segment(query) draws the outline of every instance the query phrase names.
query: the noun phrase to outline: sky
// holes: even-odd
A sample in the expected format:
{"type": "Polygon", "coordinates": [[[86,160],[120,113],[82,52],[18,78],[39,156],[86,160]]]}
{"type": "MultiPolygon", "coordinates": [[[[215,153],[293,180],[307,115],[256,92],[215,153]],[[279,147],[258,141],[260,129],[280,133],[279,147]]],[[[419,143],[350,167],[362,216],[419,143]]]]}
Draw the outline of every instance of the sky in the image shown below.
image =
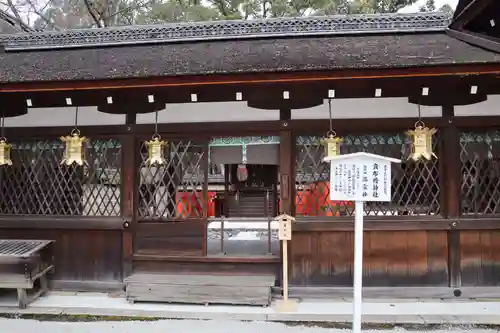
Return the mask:
{"type": "MultiPolygon", "coordinates": [[[[418,0],[416,3],[410,6],[404,8],[399,11],[400,12],[404,13],[404,12],[408,13],[417,12],[420,7],[426,3],[426,0],[418,0]]],[[[458,0],[435,0],[436,8],[439,8],[445,4],[449,4],[452,8],[456,8],[456,6],[458,2],[458,0]]]]}
{"type": "MultiPolygon", "coordinates": [[[[413,13],[418,12],[420,7],[426,3],[426,0],[418,0],[417,2],[410,6],[408,6],[404,8],[399,11],[401,13],[413,13]]],[[[452,8],[456,8],[456,6],[459,0],[435,0],[436,8],[439,8],[445,4],[449,4],[452,8]]],[[[29,15],[30,19],[34,20],[37,16],[36,15],[32,13],[33,14],[29,15]]]]}

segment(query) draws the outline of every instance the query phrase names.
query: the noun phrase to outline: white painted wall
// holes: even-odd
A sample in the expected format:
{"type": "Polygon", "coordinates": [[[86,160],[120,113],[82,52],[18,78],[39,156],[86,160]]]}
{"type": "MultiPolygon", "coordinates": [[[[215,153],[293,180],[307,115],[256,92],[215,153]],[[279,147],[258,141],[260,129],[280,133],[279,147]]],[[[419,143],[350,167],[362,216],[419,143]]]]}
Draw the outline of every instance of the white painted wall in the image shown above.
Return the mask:
{"type": "MultiPolygon", "coordinates": [[[[408,103],[408,98],[369,98],[367,99],[332,99],[332,118],[336,119],[363,118],[397,118],[418,117],[418,109],[417,105],[408,103]]],[[[328,102],[326,99],[323,105],[307,109],[297,110],[292,110],[292,119],[329,119],[329,113],[328,102]]],[[[421,106],[421,113],[422,117],[438,117],[442,115],[441,107],[435,107],[421,106]]]]}
{"type": "Polygon", "coordinates": [[[496,95],[490,95],[486,101],[481,103],[463,106],[455,106],[455,115],[460,116],[487,116],[500,115],[500,96],[496,95]]]}
{"type": "MultiPolygon", "coordinates": [[[[165,110],[160,111],[158,115],[159,123],[181,123],[204,122],[227,122],[250,121],[268,121],[279,120],[279,110],[265,110],[249,108],[245,101],[240,102],[201,103],[168,104],[165,110]]],[[[137,115],[137,124],[154,123],[155,119],[155,113],[149,113],[147,114],[141,114],[137,115]]]]}
{"type": "MultiPolygon", "coordinates": [[[[60,126],[73,126],[75,122],[76,107],[62,107],[60,108],[29,108],[27,114],[21,116],[8,118],[5,119],[5,127],[37,127],[60,126]]],[[[97,125],[114,125],[125,124],[125,115],[116,115],[99,112],[96,107],[80,107],[79,110],[78,125],[82,126],[97,125]]]]}
{"type": "MultiPolygon", "coordinates": [[[[159,123],[225,122],[252,121],[268,121],[279,120],[279,110],[263,110],[251,108],[242,102],[200,103],[168,104],[166,109],[159,112],[159,123]]],[[[416,105],[408,103],[407,98],[372,98],[368,99],[332,99],[332,115],[334,119],[363,118],[398,118],[417,117],[418,113],[416,105]]],[[[5,125],[11,127],[74,126],[75,108],[70,107],[62,108],[30,108],[27,115],[5,119],[5,125]]],[[[80,107],[79,125],[112,125],[125,124],[125,115],[116,115],[99,112],[96,107],[80,107]]],[[[457,116],[473,116],[500,115],[500,96],[490,96],[486,102],[467,106],[459,106],[455,108],[457,116]]],[[[323,105],[307,109],[297,110],[292,110],[292,119],[328,119],[328,108],[327,99],[323,105]]],[[[441,107],[435,107],[421,106],[421,113],[423,117],[438,117],[442,115],[441,107]]],[[[155,113],[137,114],[137,124],[155,123],[155,113]]]]}

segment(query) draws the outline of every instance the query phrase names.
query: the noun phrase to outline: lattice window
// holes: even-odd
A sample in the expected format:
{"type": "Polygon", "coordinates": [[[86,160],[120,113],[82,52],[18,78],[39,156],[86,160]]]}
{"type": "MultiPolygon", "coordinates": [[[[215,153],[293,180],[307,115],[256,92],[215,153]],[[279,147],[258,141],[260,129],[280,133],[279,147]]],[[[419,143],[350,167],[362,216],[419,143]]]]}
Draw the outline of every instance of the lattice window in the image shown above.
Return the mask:
{"type": "Polygon", "coordinates": [[[205,178],[205,162],[206,146],[201,142],[187,141],[169,141],[169,145],[165,148],[166,164],[162,166],[147,166],[147,149],[145,143],[141,143],[141,160],[139,194],[139,215],[140,219],[174,220],[205,217],[207,209],[206,205],[207,201],[204,194],[205,178]]]}
{"type": "Polygon", "coordinates": [[[500,213],[500,130],[480,133],[476,132],[463,132],[460,137],[462,182],[461,187],[461,213],[465,215],[488,215],[500,213]]]}
{"type": "MultiPolygon", "coordinates": [[[[369,216],[400,215],[432,215],[439,214],[440,207],[439,198],[438,160],[416,163],[407,159],[410,150],[409,139],[403,133],[393,135],[376,135],[346,136],[341,147],[341,153],[345,154],[363,151],[402,159],[404,163],[392,165],[392,202],[388,203],[375,202],[365,204],[365,214],[369,216]]],[[[339,201],[331,201],[329,196],[330,164],[322,161],[324,154],[324,148],[320,143],[321,138],[312,136],[302,136],[297,138],[296,165],[296,216],[339,216],[354,215],[354,203],[339,201]]],[[[434,138],[434,151],[437,151],[437,134],[434,138]]]]}
{"type": "Polygon", "coordinates": [[[0,198],[0,214],[34,215],[93,216],[120,216],[120,207],[121,144],[115,140],[92,140],[86,144],[87,163],[84,167],[60,165],[63,156],[64,146],[60,140],[24,140],[13,142],[12,155],[13,165],[1,167],[0,178],[1,189],[0,198]]]}

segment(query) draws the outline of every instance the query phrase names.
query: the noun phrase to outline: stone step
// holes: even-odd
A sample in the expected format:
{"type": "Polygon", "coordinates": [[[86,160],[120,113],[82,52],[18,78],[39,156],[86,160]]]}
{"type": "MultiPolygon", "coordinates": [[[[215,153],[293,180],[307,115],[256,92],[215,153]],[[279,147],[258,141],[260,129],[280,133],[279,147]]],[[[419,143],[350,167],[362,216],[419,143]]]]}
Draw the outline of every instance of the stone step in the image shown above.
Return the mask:
{"type": "Polygon", "coordinates": [[[276,278],[272,275],[226,275],[204,274],[170,274],[137,272],[125,279],[127,299],[131,302],[139,301],[177,303],[202,304],[222,304],[245,305],[254,305],[269,306],[271,297],[271,289],[274,285],[276,278]]]}

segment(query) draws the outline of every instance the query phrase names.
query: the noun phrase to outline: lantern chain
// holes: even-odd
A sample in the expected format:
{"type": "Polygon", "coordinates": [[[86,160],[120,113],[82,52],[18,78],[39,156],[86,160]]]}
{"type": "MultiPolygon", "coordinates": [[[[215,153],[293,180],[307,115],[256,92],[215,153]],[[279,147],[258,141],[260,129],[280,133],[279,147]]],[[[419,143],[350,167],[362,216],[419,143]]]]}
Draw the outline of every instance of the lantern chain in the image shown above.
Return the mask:
{"type": "Polygon", "coordinates": [[[155,113],[155,126],[154,133],[152,138],[155,139],[156,137],[159,141],[161,138],[161,137],[158,133],[158,109],[155,113]]]}
{"type": "Polygon", "coordinates": [[[334,129],[333,128],[332,110],[331,102],[331,98],[328,99],[329,121],[329,130],[327,133],[327,137],[331,136],[334,137],[336,136],[336,133],[334,129]]]}
{"type": "Polygon", "coordinates": [[[5,115],[3,110],[2,112],[1,125],[0,125],[1,127],[0,140],[2,140],[6,141],[5,134],[5,115]]]}
{"type": "Polygon", "coordinates": [[[79,108],[77,105],[75,112],[75,122],[73,130],[72,129],[71,134],[72,136],[76,135],[79,136],[80,134],[80,132],[78,128],[78,120],[79,112],[79,108]]]}
{"type": "Polygon", "coordinates": [[[421,112],[421,105],[419,104],[417,105],[418,115],[418,119],[414,126],[416,127],[414,128],[420,128],[418,127],[424,128],[425,126],[424,122],[422,121],[421,112]]]}

